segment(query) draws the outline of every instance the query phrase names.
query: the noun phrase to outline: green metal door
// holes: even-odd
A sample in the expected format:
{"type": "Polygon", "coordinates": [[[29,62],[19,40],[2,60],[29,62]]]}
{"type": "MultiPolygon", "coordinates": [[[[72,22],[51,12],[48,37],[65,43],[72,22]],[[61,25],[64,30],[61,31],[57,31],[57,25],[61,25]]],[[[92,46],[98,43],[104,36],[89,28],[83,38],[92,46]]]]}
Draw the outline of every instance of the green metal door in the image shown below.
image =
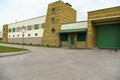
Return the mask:
{"type": "Polygon", "coordinates": [[[96,26],[96,46],[99,48],[120,48],[120,24],[110,24],[108,25],[102,25],[96,26]]]}

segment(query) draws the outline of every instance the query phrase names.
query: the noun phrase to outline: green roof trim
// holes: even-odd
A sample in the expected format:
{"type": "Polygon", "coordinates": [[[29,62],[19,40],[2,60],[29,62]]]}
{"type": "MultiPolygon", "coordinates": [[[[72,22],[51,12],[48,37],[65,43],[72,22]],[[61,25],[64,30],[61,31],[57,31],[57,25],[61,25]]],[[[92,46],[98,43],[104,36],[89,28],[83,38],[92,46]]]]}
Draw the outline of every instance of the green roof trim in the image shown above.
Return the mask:
{"type": "Polygon", "coordinates": [[[86,32],[87,30],[87,28],[81,28],[77,29],[70,29],[66,30],[62,30],[58,33],[64,33],[77,32],[86,32]]]}

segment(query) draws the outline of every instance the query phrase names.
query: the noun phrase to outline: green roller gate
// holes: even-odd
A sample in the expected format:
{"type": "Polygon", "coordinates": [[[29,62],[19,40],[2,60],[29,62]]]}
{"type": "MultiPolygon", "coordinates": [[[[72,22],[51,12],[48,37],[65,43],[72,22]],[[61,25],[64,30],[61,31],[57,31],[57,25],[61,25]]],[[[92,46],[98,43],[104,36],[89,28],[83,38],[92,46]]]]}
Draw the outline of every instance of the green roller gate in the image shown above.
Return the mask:
{"type": "Polygon", "coordinates": [[[99,48],[120,48],[120,24],[110,24],[108,25],[102,25],[96,26],[96,46],[99,48]]]}

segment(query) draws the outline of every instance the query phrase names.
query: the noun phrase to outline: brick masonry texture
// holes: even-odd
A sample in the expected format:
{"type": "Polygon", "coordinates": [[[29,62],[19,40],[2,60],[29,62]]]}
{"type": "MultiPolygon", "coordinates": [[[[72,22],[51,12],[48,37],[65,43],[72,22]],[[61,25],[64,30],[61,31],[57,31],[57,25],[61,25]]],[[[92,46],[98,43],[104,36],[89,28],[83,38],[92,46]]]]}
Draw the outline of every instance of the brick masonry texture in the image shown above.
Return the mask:
{"type": "Polygon", "coordinates": [[[111,24],[120,23],[120,6],[119,6],[117,7],[116,7],[105,9],[95,11],[89,12],[88,13],[88,24],[87,39],[87,47],[90,48],[96,47],[96,28],[95,30],[96,25],[111,24]]]}
{"type": "Polygon", "coordinates": [[[44,45],[47,46],[45,45],[54,46],[60,46],[59,32],[61,29],[61,24],[65,23],[76,22],[76,10],[75,10],[63,2],[62,1],[59,1],[52,3],[48,5],[48,7],[46,19],[46,23],[43,36],[44,36],[43,39],[43,45],[44,45]],[[51,21],[52,18],[55,18],[55,22],[53,24],[51,21]],[[52,13],[52,9],[55,8],[56,10],[56,12],[54,13],[52,13]],[[55,30],[55,32],[50,31],[52,30],[53,27],[55,30]]]}

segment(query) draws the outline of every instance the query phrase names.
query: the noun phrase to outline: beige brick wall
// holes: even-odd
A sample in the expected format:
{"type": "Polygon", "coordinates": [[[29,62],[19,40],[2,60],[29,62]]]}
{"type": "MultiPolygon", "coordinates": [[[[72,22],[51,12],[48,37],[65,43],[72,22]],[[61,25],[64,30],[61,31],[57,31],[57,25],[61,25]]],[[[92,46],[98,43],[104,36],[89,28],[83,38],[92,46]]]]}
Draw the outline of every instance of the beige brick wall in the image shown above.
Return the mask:
{"type": "Polygon", "coordinates": [[[88,25],[87,40],[87,46],[88,48],[92,48],[96,46],[96,25],[111,24],[116,23],[120,23],[120,5],[119,7],[115,7],[106,9],[98,10],[96,11],[88,12],[88,25]]]}
{"type": "Polygon", "coordinates": [[[47,46],[45,45],[54,46],[60,46],[60,41],[58,32],[61,30],[61,24],[66,23],[72,22],[76,22],[76,11],[72,8],[64,3],[65,2],[59,1],[52,3],[48,5],[48,7],[46,19],[46,23],[43,36],[44,36],[43,39],[43,45],[47,46]],[[56,13],[54,13],[53,15],[52,10],[54,7],[56,9],[56,13]],[[52,23],[51,20],[53,18],[57,19],[55,21],[55,23],[52,23]],[[50,30],[52,30],[53,27],[55,29],[55,33],[54,33],[50,30]]]}
{"type": "Polygon", "coordinates": [[[2,36],[3,34],[2,42],[7,43],[8,41],[8,25],[6,24],[7,25],[3,25],[3,33],[2,36]]]}

